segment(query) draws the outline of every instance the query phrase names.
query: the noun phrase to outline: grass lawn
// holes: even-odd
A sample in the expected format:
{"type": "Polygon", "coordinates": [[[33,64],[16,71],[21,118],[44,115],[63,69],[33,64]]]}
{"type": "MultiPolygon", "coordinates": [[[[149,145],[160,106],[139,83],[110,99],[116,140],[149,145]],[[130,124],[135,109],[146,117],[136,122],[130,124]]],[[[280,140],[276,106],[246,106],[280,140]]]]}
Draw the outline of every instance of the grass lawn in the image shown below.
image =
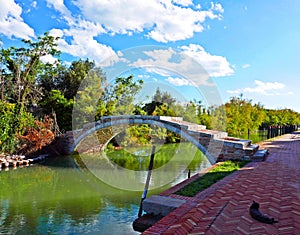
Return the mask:
{"type": "Polygon", "coordinates": [[[213,184],[222,179],[228,175],[239,169],[249,162],[247,161],[225,161],[218,165],[202,176],[198,178],[189,184],[185,186],[176,192],[174,193],[178,195],[193,197],[194,196],[201,191],[209,187],[213,184]]]}

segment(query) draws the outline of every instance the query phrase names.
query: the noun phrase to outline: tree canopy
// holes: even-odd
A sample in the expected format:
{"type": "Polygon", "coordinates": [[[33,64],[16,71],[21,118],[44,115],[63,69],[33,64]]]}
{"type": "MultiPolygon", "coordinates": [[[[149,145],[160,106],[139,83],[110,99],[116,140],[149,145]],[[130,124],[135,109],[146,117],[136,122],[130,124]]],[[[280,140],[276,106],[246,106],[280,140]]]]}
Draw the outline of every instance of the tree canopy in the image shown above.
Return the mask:
{"type": "MultiPolygon", "coordinates": [[[[17,137],[24,134],[28,130],[36,125],[37,121],[48,115],[55,114],[57,124],[62,132],[72,129],[72,111],[77,110],[81,111],[80,119],[84,120],[91,116],[96,120],[105,115],[115,115],[132,114],[170,116],[181,116],[187,121],[204,125],[209,129],[213,129],[225,131],[234,136],[245,132],[252,131],[269,126],[275,126],[296,125],[300,123],[300,114],[290,109],[273,110],[264,108],[262,104],[238,97],[233,97],[223,105],[216,107],[205,107],[202,101],[192,100],[184,103],[180,102],[166,91],[162,91],[158,86],[150,101],[136,104],[135,99],[143,86],[143,81],[136,78],[132,75],[125,77],[116,77],[110,85],[107,81],[106,77],[101,68],[95,66],[93,61],[80,59],[72,61],[69,66],[60,59],[60,52],[57,48],[57,38],[45,33],[35,41],[23,40],[24,47],[0,48],[0,83],[1,87],[0,118],[0,151],[12,151],[21,146],[17,137]],[[51,64],[47,59],[52,58],[51,64]]],[[[126,131],[128,138],[124,139],[124,143],[131,144],[137,143],[142,144],[160,140],[171,142],[179,141],[179,136],[159,128],[152,128],[146,125],[132,127],[126,131]]]]}

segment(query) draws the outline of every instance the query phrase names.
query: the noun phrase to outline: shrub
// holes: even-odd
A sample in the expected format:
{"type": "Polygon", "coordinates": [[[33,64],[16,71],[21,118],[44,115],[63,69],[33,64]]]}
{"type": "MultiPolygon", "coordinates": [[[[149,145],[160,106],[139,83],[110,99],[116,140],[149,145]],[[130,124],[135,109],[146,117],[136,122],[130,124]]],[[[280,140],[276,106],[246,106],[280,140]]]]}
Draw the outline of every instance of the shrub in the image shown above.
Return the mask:
{"type": "Polygon", "coordinates": [[[0,131],[1,129],[0,136],[0,151],[3,152],[13,152],[17,143],[17,138],[16,140],[15,136],[16,114],[15,105],[10,103],[0,101],[0,131]]]}

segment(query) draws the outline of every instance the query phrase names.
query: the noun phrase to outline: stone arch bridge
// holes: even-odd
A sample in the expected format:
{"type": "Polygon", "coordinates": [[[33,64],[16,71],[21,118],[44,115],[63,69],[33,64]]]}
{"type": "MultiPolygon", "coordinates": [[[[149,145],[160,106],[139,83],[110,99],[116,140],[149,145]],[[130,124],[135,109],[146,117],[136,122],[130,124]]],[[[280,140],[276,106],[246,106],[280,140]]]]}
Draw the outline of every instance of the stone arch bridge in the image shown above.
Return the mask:
{"type": "Polygon", "coordinates": [[[260,160],[262,153],[258,151],[258,145],[253,145],[250,140],[245,140],[228,137],[227,133],[213,130],[209,130],[204,126],[184,121],[182,117],[156,116],[132,115],[123,115],[119,116],[104,116],[98,121],[84,125],[83,128],[73,131],[68,131],[64,136],[63,141],[64,139],[65,154],[70,154],[75,151],[84,152],[92,148],[97,147],[101,149],[104,149],[111,139],[123,131],[129,126],[133,125],[142,124],[154,125],[176,133],[188,141],[192,143],[202,152],[206,155],[206,156],[212,165],[217,161],[232,159],[239,159],[260,160]]]}

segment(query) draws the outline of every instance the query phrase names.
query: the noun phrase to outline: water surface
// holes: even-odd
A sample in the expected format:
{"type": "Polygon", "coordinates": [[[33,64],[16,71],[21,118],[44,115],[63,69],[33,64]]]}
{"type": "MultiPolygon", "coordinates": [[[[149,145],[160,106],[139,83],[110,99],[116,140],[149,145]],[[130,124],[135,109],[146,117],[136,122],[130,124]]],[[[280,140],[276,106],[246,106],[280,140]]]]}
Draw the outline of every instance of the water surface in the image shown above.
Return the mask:
{"type": "MultiPolygon", "coordinates": [[[[87,169],[83,167],[78,167],[75,163],[81,162],[80,157],[62,156],[42,164],[6,171],[3,168],[0,174],[0,234],[126,234],[135,234],[132,228],[132,223],[137,217],[143,187],[137,191],[123,190],[112,186],[100,180],[87,169]]],[[[152,183],[153,189],[147,195],[156,194],[187,178],[186,162],[177,160],[172,162],[172,151],[178,152],[178,144],[162,146],[155,158],[155,167],[158,169],[170,161],[173,172],[164,172],[153,176],[152,183]],[[154,187],[155,182],[164,182],[163,178],[173,175],[176,170],[178,174],[176,178],[169,183],[161,187],[154,187]]],[[[149,162],[148,149],[143,148],[112,152],[107,155],[110,162],[120,167],[129,169],[134,173],[146,168],[149,162]]],[[[193,174],[210,165],[200,152],[193,145],[186,143],[182,149],[186,154],[181,159],[190,158],[194,159],[189,166],[193,174]],[[194,156],[188,156],[190,152],[194,156]]],[[[142,186],[144,185],[146,174],[144,178],[137,179],[142,186]]],[[[97,161],[101,161],[100,157],[95,157],[97,161]]]]}

